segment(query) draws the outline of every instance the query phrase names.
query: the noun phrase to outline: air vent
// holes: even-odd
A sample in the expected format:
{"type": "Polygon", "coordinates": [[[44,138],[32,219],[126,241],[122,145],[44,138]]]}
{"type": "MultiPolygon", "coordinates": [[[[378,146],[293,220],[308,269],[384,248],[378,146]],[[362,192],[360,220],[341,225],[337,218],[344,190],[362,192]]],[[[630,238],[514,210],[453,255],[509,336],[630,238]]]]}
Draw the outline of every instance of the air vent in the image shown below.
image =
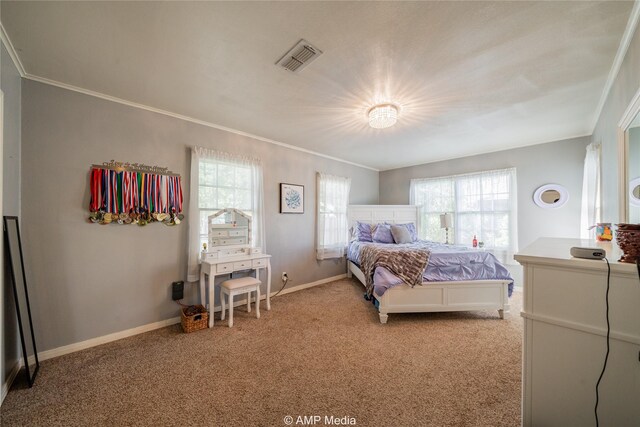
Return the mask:
{"type": "Polygon", "coordinates": [[[302,39],[275,64],[278,65],[289,71],[297,73],[306,67],[310,63],[323,53],[315,47],[305,40],[302,39]]]}

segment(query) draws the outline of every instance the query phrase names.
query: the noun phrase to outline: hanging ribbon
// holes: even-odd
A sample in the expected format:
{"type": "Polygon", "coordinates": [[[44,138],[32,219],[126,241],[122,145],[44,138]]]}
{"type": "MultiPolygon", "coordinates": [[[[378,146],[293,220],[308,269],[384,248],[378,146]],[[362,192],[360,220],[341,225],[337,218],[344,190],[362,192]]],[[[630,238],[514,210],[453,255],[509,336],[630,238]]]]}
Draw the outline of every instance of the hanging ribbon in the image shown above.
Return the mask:
{"type": "Polygon", "coordinates": [[[89,207],[94,223],[99,212],[114,214],[145,212],[152,213],[166,213],[172,215],[176,215],[182,212],[183,195],[181,185],[181,177],[168,175],[130,171],[118,171],[93,167],[90,172],[90,198],[89,207]]]}

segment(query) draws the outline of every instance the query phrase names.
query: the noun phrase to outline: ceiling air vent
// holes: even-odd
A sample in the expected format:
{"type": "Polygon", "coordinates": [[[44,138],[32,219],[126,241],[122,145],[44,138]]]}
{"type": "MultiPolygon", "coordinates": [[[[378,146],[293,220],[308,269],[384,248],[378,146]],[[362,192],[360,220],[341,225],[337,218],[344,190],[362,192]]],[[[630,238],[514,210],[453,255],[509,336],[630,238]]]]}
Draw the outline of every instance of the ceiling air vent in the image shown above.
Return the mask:
{"type": "Polygon", "coordinates": [[[322,52],[302,38],[298,43],[279,60],[276,64],[292,72],[299,72],[319,56],[322,52]]]}

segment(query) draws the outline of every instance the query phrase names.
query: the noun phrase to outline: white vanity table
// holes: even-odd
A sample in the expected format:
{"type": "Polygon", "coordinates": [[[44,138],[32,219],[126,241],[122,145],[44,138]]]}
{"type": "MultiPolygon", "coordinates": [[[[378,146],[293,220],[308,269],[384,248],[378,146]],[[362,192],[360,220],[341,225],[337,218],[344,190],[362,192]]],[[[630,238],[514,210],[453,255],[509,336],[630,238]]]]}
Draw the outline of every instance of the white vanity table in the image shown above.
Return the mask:
{"type": "Polygon", "coordinates": [[[257,279],[261,270],[266,270],[267,287],[266,292],[266,308],[270,311],[271,270],[270,255],[262,253],[261,249],[251,246],[251,218],[240,210],[228,208],[219,211],[208,217],[208,247],[201,253],[200,286],[201,304],[209,307],[209,327],[214,326],[215,292],[215,277],[225,275],[230,275],[235,272],[253,270],[257,279]],[[208,302],[206,297],[207,293],[207,277],[208,279],[208,302]]]}
{"type": "Polygon", "coordinates": [[[615,243],[575,239],[541,238],[518,253],[514,258],[524,266],[523,310],[521,314],[524,319],[522,425],[527,426],[594,426],[595,387],[602,368],[606,351],[606,296],[607,265],[605,261],[571,258],[569,251],[572,246],[605,248],[611,267],[609,300],[611,329],[610,340],[611,348],[606,371],[599,388],[599,419],[601,425],[610,426],[638,425],[640,414],[640,281],[635,264],[619,263],[620,251],[615,243]]]}
{"type": "Polygon", "coordinates": [[[215,280],[216,276],[227,275],[238,271],[255,270],[257,278],[259,275],[259,271],[265,268],[267,281],[266,298],[266,308],[270,311],[271,270],[270,255],[260,253],[240,256],[227,257],[211,260],[203,260],[201,265],[200,276],[200,286],[201,304],[206,306],[207,302],[210,308],[209,327],[213,327],[214,321],[213,310],[215,306],[215,280]],[[207,277],[209,284],[208,289],[209,301],[205,301],[207,277]]]}

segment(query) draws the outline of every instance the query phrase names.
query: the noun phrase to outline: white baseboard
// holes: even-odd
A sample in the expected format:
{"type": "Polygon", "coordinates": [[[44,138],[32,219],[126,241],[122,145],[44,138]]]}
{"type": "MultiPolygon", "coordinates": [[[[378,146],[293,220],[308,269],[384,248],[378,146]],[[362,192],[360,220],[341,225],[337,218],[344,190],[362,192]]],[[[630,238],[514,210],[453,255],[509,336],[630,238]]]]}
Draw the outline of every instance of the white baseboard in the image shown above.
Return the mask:
{"type": "MultiPolygon", "coordinates": [[[[79,351],[139,334],[151,331],[175,324],[180,323],[180,317],[173,318],[157,322],[94,338],[68,345],[44,351],[38,353],[39,360],[42,361],[67,354],[79,351]]],[[[345,278],[346,273],[297,286],[283,290],[279,295],[283,295],[327,283],[345,278]]],[[[234,302],[234,306],[246,305],[246,299],[234,302]]],[[[222,308],[216,305],[213,312],[219,312],[222,308]]],[[[261,300],[266,299],[266,295],[262,295],[261,300]]],[[[271,293],[271,296],[276,295],[277,291],[271,293]]],[[[8,380],[7,391],[11,384],[8,380]]],[[[4,386],[3,388],[3,397],[4,395],[4,386]]]]}
{"type": "MultiPolygon", "coordinates": [[[[283,295],[316,286],[338,280],[342,279],[347,277],[346,273],[338,275],[316,281],[296,286],[282,290],[279,295],[283,295]]],[[[234,300],[234,307],[245,305],[247,301],[245,297],[244,299],[240,300],[234,300]]],[[[218,305],[214,307],[214,312],[220,312],[222,307],[218,305]]],[[[270,295],[273,297],[279,291],[272,291],[270,295]]],[[[266,299],[266,295],[261,295],[261,301],[266,299]]]]}
{"type": "Polygon", "coordinates": [[[2,386],[0,397],[0,406],[5,398],[19,371],[22,366],[22,362],[18,361],[14,366],[9,375],[7,379],[2,386]]]}
{"type": "Polygon", "coordinates": [[[56,357],[75,352],[128,337],[158,329],[178,323],[180,323],[180,316],[137,327],[91,339],[41,352],[38,353],[39,361],[42,361],[56,357]]]}
{"type": "MultiPolygon", "coordinates": [[[[346,273],[338,275],[316,281],[292,287],[292,288],[285,289],[278,295],[282,295],[301,290],[316,286],[335,281],[348,277],[346,273]]],[[[272,296],[277,293],[277,291],[271,293],[272,296]]]]}

